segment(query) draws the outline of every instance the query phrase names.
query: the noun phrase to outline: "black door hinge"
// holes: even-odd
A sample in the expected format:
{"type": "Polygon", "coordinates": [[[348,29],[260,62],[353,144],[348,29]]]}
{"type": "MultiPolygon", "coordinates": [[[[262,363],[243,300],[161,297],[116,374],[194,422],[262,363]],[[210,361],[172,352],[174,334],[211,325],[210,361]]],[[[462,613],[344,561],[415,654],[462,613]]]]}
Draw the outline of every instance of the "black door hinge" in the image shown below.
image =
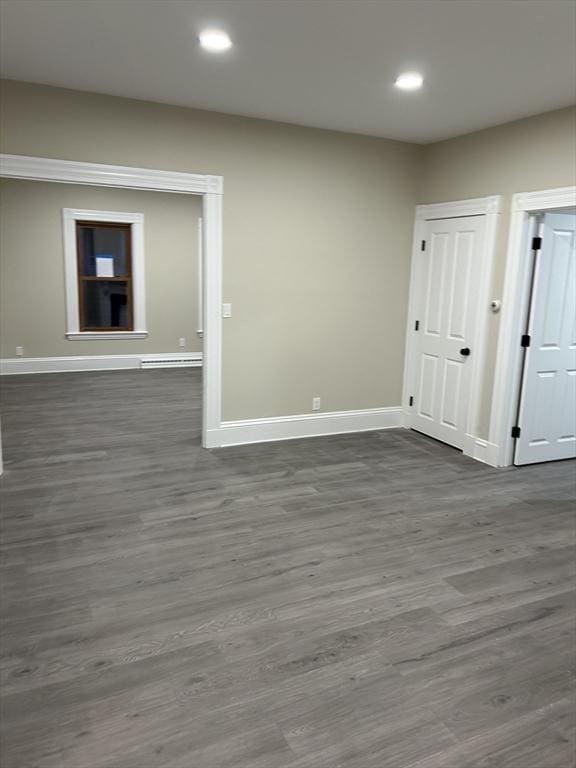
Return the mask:
{"type": "Polygon", "coordinates": [[[421,251],[425,251],[426,247],[426,242],[427,241],[423,240],[421,242],[421,251]]]}
{"type": "Polygon", "coordinates": [[[521,338],[521,347],[529,347],[531,342],[531,336],[527,334],[523,334],[521,338]]]}
{"type": "Polygon", "coordinates": [[[417,331],[419,330],[419,322],[417,319],[415,322],[415,326],[414,330],[417,331]]]}
{"type": "Polygon", "coordinates": [[[514,438],[519,438],[521,433],[521,430],[519,426],[513,426],[511,432],[511,437],[514,438]]]}
{"type": "Polygon", "coordinates": [[[542,245],[542,238],[538,236],[532,238],[532,250],[537,251],[541,249],[542,245]]]}
{"type": "Polygon", "coordinates": [[[413,396],[410,396],[409,401],[409,405],[412,406],[413,406],[414,398],[413,396]]]}

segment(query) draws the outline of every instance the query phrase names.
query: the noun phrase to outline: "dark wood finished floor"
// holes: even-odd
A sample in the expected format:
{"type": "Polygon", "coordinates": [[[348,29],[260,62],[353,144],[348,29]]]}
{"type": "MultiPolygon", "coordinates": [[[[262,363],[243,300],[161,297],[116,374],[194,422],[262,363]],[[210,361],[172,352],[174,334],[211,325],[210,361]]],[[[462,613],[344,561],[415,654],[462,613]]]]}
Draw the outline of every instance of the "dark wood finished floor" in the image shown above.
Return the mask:
{"type": "Polygon", "coordinates": [[[178,370],[4,377],[1,383],[6,472],[2,480],[2,768],[567,768],[574,764],[574,462],[497,471],[412,432],[401,430],[204,451],[200,447],[200,371],[178,370]]]}

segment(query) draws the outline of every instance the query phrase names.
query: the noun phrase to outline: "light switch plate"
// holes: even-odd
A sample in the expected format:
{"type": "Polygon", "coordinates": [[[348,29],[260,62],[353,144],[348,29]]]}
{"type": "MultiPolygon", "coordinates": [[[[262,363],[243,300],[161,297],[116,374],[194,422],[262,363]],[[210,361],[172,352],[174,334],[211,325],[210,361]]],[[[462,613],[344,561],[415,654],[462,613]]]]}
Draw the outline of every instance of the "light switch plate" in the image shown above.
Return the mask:
{"type": "Polygon", "coordinates": [[[222,317],[225,318],[230,318],[232,314],[232,305],[229,303],[223,303],[222,306],[222,317]]]}

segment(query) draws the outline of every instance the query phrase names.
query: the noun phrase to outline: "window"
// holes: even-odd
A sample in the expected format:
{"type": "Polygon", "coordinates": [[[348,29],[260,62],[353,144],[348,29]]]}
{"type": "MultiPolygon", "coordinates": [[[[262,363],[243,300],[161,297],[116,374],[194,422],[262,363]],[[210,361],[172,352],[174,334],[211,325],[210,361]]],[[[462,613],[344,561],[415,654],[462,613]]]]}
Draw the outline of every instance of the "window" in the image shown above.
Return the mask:
{"type": "Polygon", "coordinates": [[[68,329],[66,336],[70,340],[145,338],[147,334],[145,324],[143,230],[143,214],[63,209],[66,274],[67,312],[68,329]]]}
{"type": "Polygon", "coordinates": [[[96,331],[133,330],[133,316],[131,274],[131,225],[102,222],[76,221],[77,242],[79,313],[80,331],[96,331]]]}

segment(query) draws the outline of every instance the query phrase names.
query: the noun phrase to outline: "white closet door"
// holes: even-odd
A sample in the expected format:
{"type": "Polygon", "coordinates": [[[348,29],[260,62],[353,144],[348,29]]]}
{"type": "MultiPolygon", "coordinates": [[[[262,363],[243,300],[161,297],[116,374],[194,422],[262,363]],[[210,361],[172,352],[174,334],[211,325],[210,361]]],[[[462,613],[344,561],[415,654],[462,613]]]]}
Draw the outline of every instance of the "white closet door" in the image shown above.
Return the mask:
{"type": "Polygon", "coordinates": [[[524,464],[576,457],[576,216],[572,214],[546,214],[542,228],[542,248],[536,252],[529,324],[530,346],[526,349],[518,424],[521,436],[516,440],[515,464],[524,464]]]}
{"type": "Polygon", "coordinates": [[[478,290],[484,241],[485,215],[431,221],[427,223],[426,248],[419,254],[417,263],[420,307],[416,337],[416,361],[411,423],[412,428],[459,448],[463,447],[466,426],[465,422],[471,383],[470,359],[475,352],[471,347],[478,315],[478,290]]]}

